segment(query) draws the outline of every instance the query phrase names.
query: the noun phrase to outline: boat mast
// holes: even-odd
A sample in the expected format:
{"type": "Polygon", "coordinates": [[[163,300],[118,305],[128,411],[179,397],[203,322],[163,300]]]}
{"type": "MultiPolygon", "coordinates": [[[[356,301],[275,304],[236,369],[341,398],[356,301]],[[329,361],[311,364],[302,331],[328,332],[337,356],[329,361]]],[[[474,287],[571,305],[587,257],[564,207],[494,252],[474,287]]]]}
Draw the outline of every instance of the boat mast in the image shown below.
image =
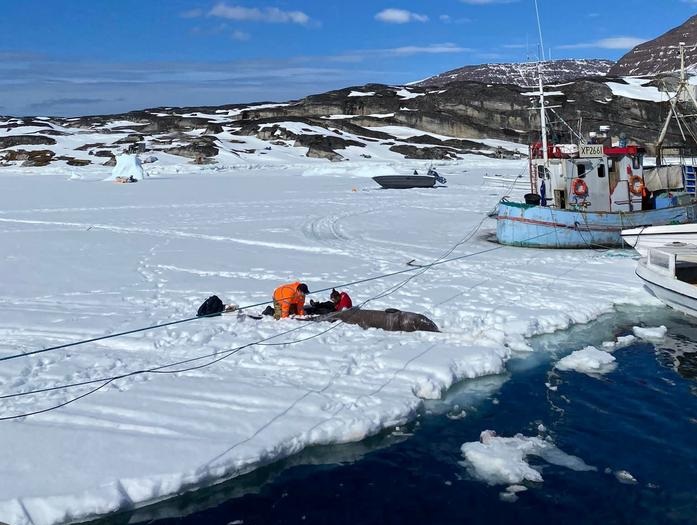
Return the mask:
{"type": "MultiPolygon", "coordinates": [[[[679,42],[680,64],[680,78],[675,95],[670,100],[670,107],[662,129],[655,145],[656,155],[656,164],[661,166],[663,158],[662,151],[663,145],[672,117],[674,116],[679,127],[683,140],[686,140],[685,134],[681,125],[677,107],[682,97],[688,96],[696,109],[697,107],[697,101],[688,86],[688,82],[685,72],[685,42],[679,42]]],[[[693,139],[697,139],[688,127],[688,131],[693,137],[693,139]]]]}
{"type": "Polygon", "coordinates": [[[546,122],[545,105],[542,76],[542,63],[544,59],[544,50],[541,26],[540,18],[539,14],[538,1],[534,0],[537,21],[540,47],[540,55],[538,59],[537,70],[538,68],[538,82],[540,101],[540,118],[542,145],[544,167],[546,171],[548,165],[548,161],[547,126],[546,122]]]}

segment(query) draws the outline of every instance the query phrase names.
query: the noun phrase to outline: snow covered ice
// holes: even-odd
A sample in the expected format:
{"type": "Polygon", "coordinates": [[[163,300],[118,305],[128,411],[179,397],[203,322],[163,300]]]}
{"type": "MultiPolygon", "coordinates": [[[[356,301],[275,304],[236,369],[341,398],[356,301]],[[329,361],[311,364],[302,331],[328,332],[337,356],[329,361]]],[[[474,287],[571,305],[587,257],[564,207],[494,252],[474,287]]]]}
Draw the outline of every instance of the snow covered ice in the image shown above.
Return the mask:
{"type": "MultiPolygon", "coordinates": [[[[289,162],[283,157],[210,166],[177,164],[164,154],[159,162],[146,166],[147,181],[122,185],[98,183],[110,173],[103,167],[80,168],[80,178],[68,179],[75,170],[67,167],[4,169],[0,173],[0,270],[5,277],[0,298],[1,357],[194,316],[199,303],[214,292],[226,302],[247,305],[268,301],[276,285],[298,278],[315,290],[407,268],[405,262],[430,263],[471,234],[449,257],[475,255],[432,268],[389,295],[368,303],[369,308],[394,307],[426,314],[438,324],[443,333],[391,333],[354,326],[302,324],[296,332],[269,339],[300,324],[293,321],[253,320],[230,314],[3,362],[0,368],[0,396],[117,376],[211,354],[228,358],[198,370],[129,375],[66,407],[29,417],[0,422],[0,521],[15,525],[51,525],[142,505],[237,476],[313,445],[356,441],[411,419],[427,399],[437,399],[459,380],[500,374],[515,351],[531,351],[525,339],[595,319],[620,304],[656,304],[635,279],[632,260],[609,253],[500,247],[488,241],[496,225],[485,217],[502,194],[481,184],[485,172],[515,176],[525,169],[525,162],[472,157],[435,166],[448,180],[448,188],[398,191],[380,190],[366,175],[371,172],[427,170],[428,164],[391,159],[329,165],[324,161],[289,162]],[[265,338],[267,342],[228,354],[224,352],[265,338]],[[552,279],[574,267],[575,279],[552,279]]],[[[57,406],[95,388],[98,384],[2,399],[0,418],[57,406]]],[[[414,274],[406,274],[349,288],[355,305],[374,297],[414,274]]]]}

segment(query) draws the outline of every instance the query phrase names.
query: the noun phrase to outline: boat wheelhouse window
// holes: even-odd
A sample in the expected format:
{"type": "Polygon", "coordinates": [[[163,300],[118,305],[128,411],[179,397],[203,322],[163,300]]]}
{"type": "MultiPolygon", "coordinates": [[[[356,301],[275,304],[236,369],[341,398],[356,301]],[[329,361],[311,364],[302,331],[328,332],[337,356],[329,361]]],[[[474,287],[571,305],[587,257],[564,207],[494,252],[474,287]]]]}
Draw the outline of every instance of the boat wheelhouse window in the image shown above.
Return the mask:
{"type": "Polygon", "coordinates": [[[544,165],[538,165],[537,168],[538,178],[542,178],[541,179],[545,178],[545,174],[546,174],[548,179],[550,178],[549,173],[546,169],[544,165]]]}
{"type": "Polygon", "coordinates": [[[635,170],[641,169],[642,165],[642,160],[641,156],[636,155],[638,156],[632,157],[632,168],[635,170]]]}
{"type": "Polygon", "coordinates": [[[662,252],[655,251],[650,249],[649,254],[649,264],[663,268],[668,269],[670,268],[670,256],[662,252]]]}
{"type": "Polygon", "coordinates": [[[597,169],[598,177],[600,178],[604,178],[606,175],[605,165],[601,163],[602,164],[599,164],[597,169]]]}
{"type": "Polygon", "coordinates": [[[577,165],[577,175],[579,178],[583,178],[585,175],[586,169],[586,165],[582,163],[578,164],[577,165]]]}

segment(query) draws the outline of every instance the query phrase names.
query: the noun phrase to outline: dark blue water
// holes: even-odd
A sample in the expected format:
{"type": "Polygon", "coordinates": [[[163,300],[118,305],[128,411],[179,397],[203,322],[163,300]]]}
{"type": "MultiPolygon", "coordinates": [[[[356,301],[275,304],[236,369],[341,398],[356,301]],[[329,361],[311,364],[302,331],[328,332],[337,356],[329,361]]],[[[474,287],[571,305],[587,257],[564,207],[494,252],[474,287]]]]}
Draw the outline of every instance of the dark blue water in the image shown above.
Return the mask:
{"type": "Polygon", "coordinates": [[[538,338],[532,342],[539,351],[532,356],[512,361],[507,375],[465,382],[450,392],[446,401],[429,404],[412,424],[358,444],[313,449],[230,482],[144,509],[99,521],[100,525],[145,522],[161,525],[296,524],[525,524],[554,523],[577,524],[697,524],[697,323],[663,308],[641,313],[631,309],[561,334],[538,338]],[[543,483],[525,483],[529,490],[518,494],[519,500],[511,504],[500,499],[504,486],[490,486],[472,478],[463,465],[459,447],[465,442],[478,440],[481,430],[492,429],[502,436],[537,436],[540,423],[561,450],[597,467],[597,471],[579,472],[533,460],[542,469],[543,483]],[[668,326],[668,338],[655,344],[643,341],[616,351],[617,370],[598,379],[574,372],[554,372],[553,362],[572,351],[629,333],[636,324],[668,326]],[[621,482],[615,473],[627,470],[637,483],[621,482]],[[558,388],[550,391],[546,382],[558,388]]]}

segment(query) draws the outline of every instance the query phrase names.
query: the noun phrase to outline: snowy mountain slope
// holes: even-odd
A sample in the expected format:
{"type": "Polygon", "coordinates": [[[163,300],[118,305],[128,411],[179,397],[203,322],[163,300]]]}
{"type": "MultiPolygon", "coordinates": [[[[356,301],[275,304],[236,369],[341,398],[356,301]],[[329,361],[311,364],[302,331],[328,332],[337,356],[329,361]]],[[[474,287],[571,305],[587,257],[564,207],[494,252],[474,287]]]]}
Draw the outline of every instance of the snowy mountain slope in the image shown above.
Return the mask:
{"type": "MultiPolygon", "coordinates": [[[[537,63],[508,63],[473,65],[454,69],[414,83],[418,86],[444,86],[452,82],[471,81],[493,84],[511,84],[525,87],[536,86],[538,76],[537,63]]],[[[553,84],[576,81],[580,79],[600,77],[607,75],[614,62],[600,59],[562,59],[542,62],[543,79],[546,84],[553,84]]]]}
{"type": "Polygon", "coordinates": [[[609,71],[609,75],[616,76],[642,76],[672,73],[680,70],[679,43],[684,42],[687,46],[685,50],[686,67],[694,71],[697,66],[697,21],[697,14],[679,26],[670,30],[656,38],[643,43],[635,47],[621,58],[617,62],[609,71]]]}

